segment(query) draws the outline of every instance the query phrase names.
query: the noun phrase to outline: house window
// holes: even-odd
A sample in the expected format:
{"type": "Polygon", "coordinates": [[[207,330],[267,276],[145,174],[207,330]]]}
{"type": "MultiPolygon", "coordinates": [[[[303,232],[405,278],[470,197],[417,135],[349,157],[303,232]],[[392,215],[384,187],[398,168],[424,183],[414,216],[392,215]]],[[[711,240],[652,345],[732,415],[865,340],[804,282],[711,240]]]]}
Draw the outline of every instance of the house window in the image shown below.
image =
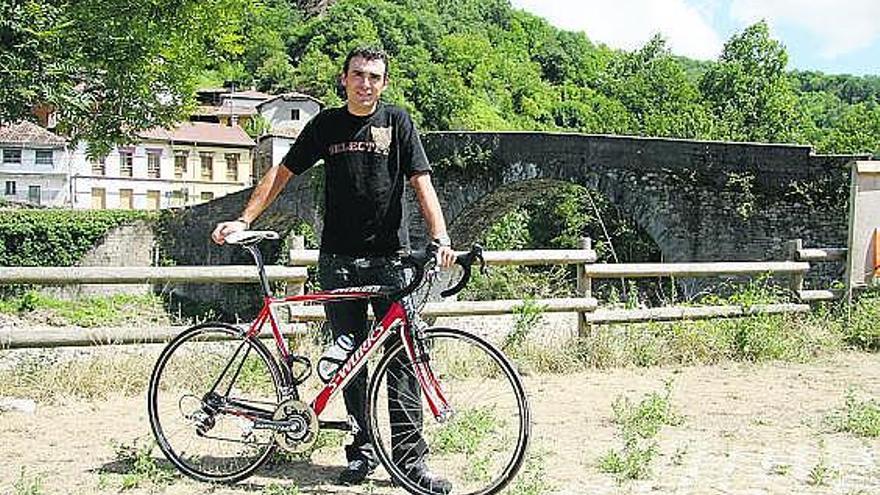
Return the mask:
{"type": "Polygon", "coordinates": [[[91,209],[106,209],[106,190],[103,188],[92,188],[91,193],[91,209]]]}
{"type": "Polygon", "coordinates": [[[176,152],[174,156],[175,178],[179,179],[183,178],[186,172],[187,164],[187,152],[176,152]]]}
{"type": "Polygon", "coordinates": [[[171,206],[185,206],[184,192],[180,190],[174,190],[171,194],[171,206]]]}
{"type": "Polygon", "coordinates": [[[53,150],[36,150],[36,157],[35,161],[37,165],[46,165],[53,166],[53,150]]]}
{"type": "Polygon", "coordinates": [[[151,178],[160,178],[160,164],[161,152],[157,151],[147,151],[147,176],[151,178]]]}
{"type": "Polygon", "coordinates": [[[119,209],[133,209],[133,189],[119,189],[119,209]]]}
{"type": "Polygon", "coordinates": [[[228,181],[238,181],[238,170],[239,154],[235,153],[235,154],[225,154],[226,166],[226,177],[228,181]]]}
{"type": "Polygon", "coordinates": [[[41,205],[41,187],[37,185],[32,185],[28,187],[28,201],[33,204],[37,205],[41,205]]]}
{"type": "Polygon", "coordinates": [[[98,157],[92,159],[91,166],[92,174],[102,176],[106,175],[106,164],[105,166],[106,157],[98,157]]]}
{"type": "Polygon", "coordinates": [[[202,179],[207,180],[212,180],[213,176],[213,153],[200,153],[201,173],[202,179]]]}
{"type": "Polygon", "coordinates": [[[16,193],[16,182],[14,181],[6,181],[5,184],[5,195],[10,196],[14,196],[16,193]]]}
{"type": "Polygon", "coordinates": [[[133,177],[133,151],[120,151],[119,155],[120,157],[120,176],[125,177],[133,177]]]}
{"type": "Polygon", "coordinates": [[[160,209],[160,191],[156,190],[148,190],[146,198],[146,209],[151,210],[156,210],[160,209]]]}
{"type": "Polygon", "coordinates": [[[291,115],[290,119],[293,120],[300,120],[300,109],[291,109],[291,115]]]}
{"type": "Polygon", "coordinates": [[[203,192],[200,194],[200,198],[202,202],[210,201],[214,198],[214,194],[211,192],[203,192]]]}
{"type": "Polygon", "coordinates": [[[3,164],[21,164],[21,149],[10,149],[6,148],[8,149],[3,149],[3,164]]]}

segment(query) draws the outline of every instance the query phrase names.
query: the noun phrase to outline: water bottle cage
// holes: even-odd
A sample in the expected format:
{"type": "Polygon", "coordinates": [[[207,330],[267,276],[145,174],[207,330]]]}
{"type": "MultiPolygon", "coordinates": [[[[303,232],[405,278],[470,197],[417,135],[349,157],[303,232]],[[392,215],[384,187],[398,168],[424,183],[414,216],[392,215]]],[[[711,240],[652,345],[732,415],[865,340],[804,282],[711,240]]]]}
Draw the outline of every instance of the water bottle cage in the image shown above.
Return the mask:
{"type": "Polygon", "coordinates": [[[329,382],[339,369],[341,365],[345,363],[345,359],[339,359],[331,357],[324,356],[319,359],[317,363],[318,374],[320,379],[324,382],[329,382]],[[329,376],[325,376],[321,371],[322,367],[322,363],[328,363],[332,367],[333,371],[329,376]]]}
{"type": "Polygon", "coordinates": [[[311,362],[306,356],[299,356],[291,354],[289,355],[286,363],[294,386],[298,386],[307,380],[311,376],[312,372],[311,362]],[[296,364],[303,366],[302,370],[297,373],[294,372],[294,365],[298,365],[296,364]]]}

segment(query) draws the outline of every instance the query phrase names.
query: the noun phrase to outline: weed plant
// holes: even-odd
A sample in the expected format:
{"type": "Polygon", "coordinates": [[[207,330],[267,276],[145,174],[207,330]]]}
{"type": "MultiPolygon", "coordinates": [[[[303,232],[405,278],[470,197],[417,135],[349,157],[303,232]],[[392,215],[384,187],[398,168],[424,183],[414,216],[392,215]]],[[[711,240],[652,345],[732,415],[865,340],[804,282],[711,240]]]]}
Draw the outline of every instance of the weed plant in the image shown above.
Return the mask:
{"type": "Polygon", "coordinates": [[[633,403],[629,398],[620,396],[615,399],[612,405],[614,423],[618,425],[618,432],[623,442],[623,448],[619,450],[611,450],[599,459],[599,469],[603,472],[613,474],[621,481],[631,479],[644,479],[650,474],[650,463],[660,451],[655,438],[663,425],[680,425],[683,419],[673,410],[670,399],[672,383],[667,381],[664,394],[653,392],[637,403],[633,403]]]}
{"type": "Polygon", "coordinates": [[[43,495],[44,492],[41,478],[38,476],[28,476],[24,467],[22,467],[18,478],[13,485],[13,495],[43,495]]]}
{"type": "Polygon", "coordinates": [[[0,396],[22,396],[31,398],[41,402],[54,403],[67,398],[76,398],[90,400],[103,400],[113,394],[120,394],[126,396],[138,396],[146,389],[148,379],[153,363],[151,358],[137,355],[105,355],[53,363],[46,363],[39,359],[28,360],[11,369],[0,372],[0,396]]]}
{"type": "Polygon", "coordinates": [[[0,313],[13,314],[30,322],[60,326],[75,326],[86,327],[132,325],[166,324],[171,321],[164,311],[162,299],[155,295],[132,295],[122,294],[105,297],[91,297],[74,300],[66,300],[48,296],[35,290],[31,290],[19,295],[0,299],[0,313]]]}
{"type": "Polygon", "coordinates": [[[849,388],[845,395],[845,404],[843,408],[832,413],[824,419],[837,432],[847,432],[857,436],[875,438],[880,437],[880,401],[873,399],[863,399],[857,396],[855,389],[849,388]]]}
{"type": "Polygon", "coordinates": [[[546,471],[546,451],[532,449],[527,455],[521,470],[514,479],[511,485],[505,493],[512,495],[539,495],[553,492],[554,488],[552,484],[548,482],[545,475],[546,471]]]}
{"type": "Polygon", "coordinates": [[[152,454],[155,444],[152,440],[139,446],[137,441],[130,445],[120,444],[115,445],[116,460],[124,467],[120,482],[120,490],[126,490],[149,485],[153,487],[160,487],[170,483],[179,475],[169,466],[160,466],[152,454]]]}

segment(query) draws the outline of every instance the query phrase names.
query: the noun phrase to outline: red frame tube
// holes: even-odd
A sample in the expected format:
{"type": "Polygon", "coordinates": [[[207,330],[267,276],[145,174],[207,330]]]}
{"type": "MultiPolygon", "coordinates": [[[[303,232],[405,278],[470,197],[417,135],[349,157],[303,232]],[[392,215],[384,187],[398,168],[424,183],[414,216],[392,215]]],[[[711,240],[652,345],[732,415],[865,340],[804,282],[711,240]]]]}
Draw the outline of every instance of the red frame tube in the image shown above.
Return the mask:
{"type": "MultiPolygon", "coordinates": [[[[373,327],[365,340],[351,355],[313,400],[311,406],[318,417],[338,390],[342,390],[364,365],[372,352],[388,338],[394,329],[398,329],[402,341],[407,354],[414,366],[414,371],[428,405],[437,420],[442,422],[450,415],[451,409],[439,383],[426,360],[420,360],[409,328],[410,324],[405,310],[399,301],[393,301],[389,309],[380,321],[373,327]]],[[[290,354],[287,344],[282,335],[272,308],[278,304],[299,302],[308,303],[322,303],[344,299],[364,299],[376,296],[373,292],[344,292],[338,290],[331,292],[318,292],[281,298],[264,297],[262,308],[246,333],[246,338],[257,338],[268,319],[280,354],[285,363],[290,354]]]]}

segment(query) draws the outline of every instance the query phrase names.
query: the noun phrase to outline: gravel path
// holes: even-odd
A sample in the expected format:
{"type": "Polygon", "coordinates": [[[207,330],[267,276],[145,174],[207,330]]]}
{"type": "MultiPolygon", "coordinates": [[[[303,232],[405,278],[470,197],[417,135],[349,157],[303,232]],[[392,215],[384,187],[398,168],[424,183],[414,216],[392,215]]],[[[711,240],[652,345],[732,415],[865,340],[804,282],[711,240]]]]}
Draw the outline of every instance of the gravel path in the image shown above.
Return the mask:
{"type": "MultiPolygon", "coordinates": [[[[843,406],[845,391],[852,386],[862,397],[880,398],[880,357],[876,354],[842,353],[804,364],[780,363],[606,370],[564,375],[532,375],[524,378],[532,403],[534,422],[530,464],[519,476],[521,495],[556,494],[806,494],[880,495],[880,439],[833,432],[823,419],[843,406]],[[651,462],[651,473],[646,480],[620,482],[596,467],[600,456],[623,445],[616,425],[612,423],[611,401],[623,395],[636,400],[651,392],[662,392],[666,381],[672,381],[671,402],[684,419],[680,425],[663,427],[658,436],[658,456],[651,462]]],[[[36,413],[0,412],[0,494],[30,493],[23,489],[39,482],[43,494],[96,494],[122,491],[128,468],[121,463],[114,445],[141,445],[150,438],[143,396],[117,396],[101,401],[78,401],[52,405],[37,403],[36,413]]],[[[382,470],[376,473],[372,484],[354,489],[335,487],[332,482],[344,460],[339,448],[319,450],[313,465],[282,465],[266,468],[246,483],[232,487],[212,487],[177,478],[166,484],[141,483],[124,491],[128,493],[198,494],[297,493],[280,489],[297,482],[301,493],[401,493],[390,487],[382,470]]],[[[85,353],[120,351],[109,347],[101,350],[27,351],[33,356],[57,359],[83,358],[85,353]]],[[[157,346],[145,346],[140,352],[129,346],[125,352],[156,353],[157,346]]],[[[10,351],[0,351],[0,359],[10,359],[10,351]]]]}

